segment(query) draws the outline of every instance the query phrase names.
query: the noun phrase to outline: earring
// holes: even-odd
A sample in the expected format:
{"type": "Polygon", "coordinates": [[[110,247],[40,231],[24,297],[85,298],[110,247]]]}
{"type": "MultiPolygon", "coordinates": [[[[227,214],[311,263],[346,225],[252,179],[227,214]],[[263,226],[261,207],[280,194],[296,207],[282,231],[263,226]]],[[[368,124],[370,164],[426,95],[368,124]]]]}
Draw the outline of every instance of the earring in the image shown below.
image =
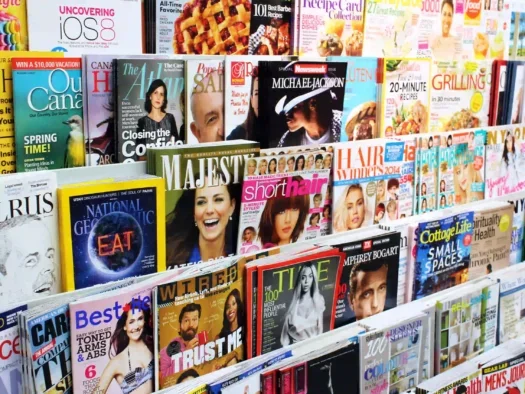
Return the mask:
{"type": "Polygon", "coordinates": [[[233,220],[232,216],[230,216],[229,219],[231,222],[233,220]]]}
{"type": "Polygon", "coordinates": [[[194,225],[195,223],[195,227],[197,227],[197,222],[195,220],[194,225]]]}

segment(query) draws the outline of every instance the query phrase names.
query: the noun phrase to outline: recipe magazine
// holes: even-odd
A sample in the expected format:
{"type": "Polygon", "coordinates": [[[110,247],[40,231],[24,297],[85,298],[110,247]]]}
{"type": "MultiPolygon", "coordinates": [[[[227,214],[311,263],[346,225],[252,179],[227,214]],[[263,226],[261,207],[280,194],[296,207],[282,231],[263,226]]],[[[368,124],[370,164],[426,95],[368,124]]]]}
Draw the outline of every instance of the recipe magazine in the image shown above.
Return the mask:
{"type": "MultiPolygon", "coordinates": [[[[338,285],[342,270],[343,255],[336,248],[328,251],[295,258],[291,257],[280,262],[262,265],[258,267],[257,290],[258,288],[257,315],[260,317],[257,322],[257,355],[265,354],[285,346],[316,336],[334,329],[336,304],[339,290],[338,285]],[[308,315],[304,317],[299,314],[299,308],[304,308],[303,304],[311,308],[308,315]],[[302,292],[307,293],[310,303],[306,304],[304,298],[300,296],[302,292]]],[[[251,286],[250,277],[248,277],[248,286],[251,286]]]]}
{"type": "Polygon", "coordinates": [[[181,382],[190,372],[200,376],[218,369],[224,368],[244,360],[245,323],[243,295],[243,280],[244,268],[236,261],[219,264],[200,274],[190,277],[161,284],[154,290],[154,310],[155,332],[157,347],[155,351],[155,368],[158,378],[156,389],[164,389],[181,382]]]}
{"type": "Polygon", "coordinates": [[[367,141],[356,141],[351,144],[334,144],[333,190],[332,215],[332,229],[333,233],[343,232],[369,226],[373,224],[384,224],[412,215],[413,191],[413,177],[415,153],[415,140],[403,139],[397,140],[375,139],[367,141]]]}
{"type": "Polygon", "coordinates": [[[305,168],[314,159],[322,163],[329,152],[324,155],[320,151],[311,153],[274,156],[266,156],[248,160],[246,167],[242,193],[239,229],[237,243],[237,250],[238,254],[266,249],[279,245],[316,239],[321,236],[323,229],[326,234],[330,223],[328,210],[324,209],[328,187],[330,182],[330,165],[326,168],[305,168]]]}
{"type": "Polygon", "coordinates": [[[241,201],[241,190],[245,166],[248,160],[259,155],[259,143],[237,139],[236,141],[225,141],[219,144],[211,143],[188,146],[148,149],[148,173],[164,178],[165,189],[166,217],[166,247],[168,268],[219,258],[235,254],[241,201]],[[213,201],[215,194],[221,201],[221,214],[207,214],[205,206],[213,201]],[[210,240],[220,239],[224,247],[214,250],[208,247],[210,240]],[[199,204],[195,205],[198,198],[199,204]]]}

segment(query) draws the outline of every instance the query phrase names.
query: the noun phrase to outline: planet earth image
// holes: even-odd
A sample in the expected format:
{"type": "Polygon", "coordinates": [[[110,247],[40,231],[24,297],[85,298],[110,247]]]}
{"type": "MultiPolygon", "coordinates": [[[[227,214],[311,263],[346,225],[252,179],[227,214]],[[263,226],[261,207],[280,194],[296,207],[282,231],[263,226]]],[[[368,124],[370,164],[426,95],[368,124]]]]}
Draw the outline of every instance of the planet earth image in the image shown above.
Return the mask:
{"type": "Polygon", "coordinates": [[[101,218],[92,229],[89,235],[88,242],[88,252],[92,262],[99,271],[110,274],[123,273],[132,269],[133,267],[140,259],[143,243],[143,235],[142,230],[135,218],[127,213],[121,212],[114,212],[101,218]]]}

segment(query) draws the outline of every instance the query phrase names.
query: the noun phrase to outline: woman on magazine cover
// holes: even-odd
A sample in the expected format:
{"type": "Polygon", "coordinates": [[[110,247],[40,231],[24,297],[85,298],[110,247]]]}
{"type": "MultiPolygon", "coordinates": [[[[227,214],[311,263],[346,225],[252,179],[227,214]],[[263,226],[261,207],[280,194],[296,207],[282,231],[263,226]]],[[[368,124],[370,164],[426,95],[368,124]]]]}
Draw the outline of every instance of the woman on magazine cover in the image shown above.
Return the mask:
{"type": "MultiPolygon", "coordinates": [[[[279,245],[284,245],[296,242],[304,231],[305,223],[310,207],[310,196],[306,194],[301,196],[296,196],[286,197],[281,195],[277,195],[267,200],[259,224],[258,236],[264,249],[270,248],[279,245]]],[[[304,179],[300,176],[293,176],[292,181],[300,182],[304,179]]],[[[281,182],[287,182],[286,179],[281,182]]]]}
{"type": "Polygon", "coordinates": [[[286,171],[286,158],[282,156],[281,156],[278,161],[278,173],[285,173],[286,171]]]}
{"type": "Polygon", "coordinates": [[[484,198],[484,193],[482,192],[472,190],[473,183],[483,183],[483,178],[479,170],[475,170],[473,161],[469,161],[467,154],[469,150],[466,150],[457,156],[456,164],[454,167],[454,187],[456,202],[456,204],[463,204],[474,201],[480,200],[484,198]]]}
{"type": "Polygon", "coordinates": [[[234,128],[231,132],[227,137],[226,140],[230,140],[243,139],[255,141],[260,141],[260,134],[258,131],[258,124],[257,120],[258,116],[258,77],[254,76],[252,79],[249,109],[247,117],[243,123],[234,128]]]}
{"type": "Polygon", "coordinates": [[[461,52],[461,41],[459,38],[452,35],[452,26],[455,13],[454,0],[443,0],[441,4],[441,34],[435,37],[434,38],[431,43],[431,47],[434,57],[445,60],[454,60],[457,55],[461,52]]]}
{"type": "Polygon", "coordinates": [[[238,185],[234,184],[215,186],[207,186],[209,178],[205,177],[205,187],[185,190],[172,211],[167,217],[167,267],[175,267],[190,262],[200,262],[227,256],[234,252],[233,247],[234,225],[237,220],[234,216],[238,185]]]}
{"type": "Polygon", "coordinates": [[[331,169],[332,167],[332,155],[329,153],[325,155],[323,162],[323,169],[331,169]]]}
{"type": "Polygon", "coordinates": [[[303,155],[300,155],[299,157],[298,155],[295,166],[295,171],[303,171],[305,167],[305,159],[303,155]]]}
{"type": "Polygon", "coordinates": [[[309,262],[302,265],[299,269],[297,277],[295,281],[292,300],[285,316],[283,328],[281,334],[281,345],[284,346],[299,342],[309,338],[315,337],[323,333],[323,313],[325,310],[325,300],[319,291],[317,271],[313,263],[309,262]]]}
{"type": "Polygon", "coordinates": [[[310,226],[306,229],[309,231],[313,231],[321,229],[320,228],[319,224],[320,218],[320,213],[315,213],[310,216],[309,223],[310,226]]]}
{"type": "Polygon", "coordinates": [[[223,350],[222,354],[226,355],[228,352],[227,340],[229,335],[233,333],[242,326],[240,342],[244,343],[244,331],[245,323],[244,310],[244,305],[242,301],[240,292],[238,289],[234,289],[227,295],[223,311],[223,323],[221,331],[216,339],[225,338],[223,345],[223,350]]]}
{"type": "Polygon", "coordinates": [[[269,161],[268,168],[269,174],[276,174],[277,172],[277,160],[274,158],[269,161]]]}
{"type": "Polygon", "coordinates": [[[366,201],[362,186],[359,184],[353,184],[346,187],[343,193],[339,198],[337,202],[334,214],[334,220],[333,224],[334,232],[342,232],[356,229],[361,227],[365,221],[366,217],[366,201]]]}
{"type": "MultiPolygon", "coordinates": [[[[148,114],[138,120],[137,133],[150,132],[156,132],[160,129],[170,131],[170,139],[181,140],[177,128],[175,118],[172,113],[167,113],[166,110],[168,104],[167,95],[167,88],[165,84],[160,78],[152,82],[147,91],[144,104],[144,108],[147,113],[148,114]]],[[[146,138],[140,140],[144,142],[146,138]]]]}
{"type": "Polygon", "coordinates": [[[248,160],[246,166],[247,164],[247,175],[255,175],[257,166],[257,163],[255,159],[252,158],[248,160]]]}
{"type": "Polygon", "coordinates": [[[244,229],[242,237],[242,245],[240,250],[240,254],[251,253],[252,253],[257,251],[261,249],[254,243],[257,235],[255,228],[251,226],[249,226],[244,229]]]}
{"type": "Polygon", "coordinates": [[[515,144],[515,138],[509,131],[506,136],[503,150],[501,166],[500,167],[500,177],[505,177],[505,187],[509,189],[509,193],[513,191],[512,189],[517,185],[519,178],[517,170],[518,166],[518,159],[515,144]]]}
{"type": "Polygon", "coordinates": [[[314,168],[314,164],[315,160],[314,161],[314,156],[315,155],[311,154],[309,155],[308,155],[305,168],[307,170],[309,170],[314,168]]]}
{"type": "Polygon", "coordinates": [[[385,180],[379,180],[377,183],[377,195],[376,200],[381,202],[386,200],[386,184],[385,180]]]}
{"type": "Polygon", "coordinates": [[[153,333],[150,310],[132,307],[132,302],[124,305],[122,314],[117,323],[110,342],[111,346],[109,354],[110,360],[103,372],[98,384],[93,393],[106,393],[114,378],[124,394],[147,394],[153,392],[153,356],[154,352],[153,333]]]}
{"type": "Polygon", "coordinates": [[[259,163],[258,167],[259,173],[258,175],[267,175],[268,163],[266,159],[262,159],[259,163]]]}

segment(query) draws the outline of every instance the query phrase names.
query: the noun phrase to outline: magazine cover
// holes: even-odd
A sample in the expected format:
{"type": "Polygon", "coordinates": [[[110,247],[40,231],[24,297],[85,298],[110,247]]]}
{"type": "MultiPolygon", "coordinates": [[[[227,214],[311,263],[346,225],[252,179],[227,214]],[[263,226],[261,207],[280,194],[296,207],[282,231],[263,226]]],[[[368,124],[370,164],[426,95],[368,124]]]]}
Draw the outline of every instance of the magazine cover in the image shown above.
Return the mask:
{"type": "Polygon", "coordinates": [[[483,178],[484,171],[485,145],[485,131],[481,130],[477,130],[474,132],[469,132],[467,137],[465,134],[453,135],[454,165],[453,169],[454,195],[454,205],[460,205],[484,199],[484,194],[485,184],[483,178]],[[468,142],[461,142],[467,139],[468,137],[468,142]]]}
{"type": "Polygon", "coordinates": [[[27,14],[29,41],[29,47],[31,51],[38,50],[67,52],[78,55],[100,53],[107,51],[116,54],[123,54],[142,53],[142,31],[141,27],[142,4],[141,0],[113,0],[109,3],[104,0],[75,0],[65,3],[60,0],[51,0],[43,2],[39,0],[27,0],[27,14]]]}
{"type": "Polygon", "coordinates": [[[474,213],[474,225],[472,242],[471,257],[468,273],[468,279],[471,280],[479,278],[509,266],[510,255],[509,244],[511,244],[513,209],[513,205],[505,203],[500,203],[493,206],[479,209],[474,213]]]}
{"type": "Polygon", "coordinates": [[[438,193],[445,192],[445,185],[438,185],[438,156],[440,139],[440,135],[425,136],[420,138],[419,161],[420,159],[419,175],[419,179],[416,184],[417,185],[416,192],[417,205],[419,208],[418,213],[422,214],[427,212],[431,212],[437,209],[441,209],[446,207],[446,194],[441,194],[438,198],[438,193]]]}
{"type": "Polygon", "coordinates": [[[458,60],[462,58],[463,50],[462,46],[463,42],[464,8],[464,0],[451,0],[446,2],[436,1],[424,1],[421,3],[422,7],[418,29],[418,40],[417,55],[423,57],[428,57],[444,61],[458,60]]]}
{"type": "Polygon", "coordinates": [[[48,171],[28,174],[18,174],[7,177],[0,177],[0,217],[2,221],[0,225],[0,241],[3,250],[8,245],[11,252],[3,262],[0,277],[0,291],[2,300],[7,300],[11,303],[22,302],[56,293],[61,290],[61,281],[58,234],[58,214],[56,190],[57,186],[56,174],[48,171]]]}
{"type": "Polygon", "coordinates": [[[509,93],[509,99],[506,111],[507,111],[504,124],[518,124],[523,123],[524,115],[524,98],[525,72],[525,62],[519,61],[514,61],[508,65],[507,82],[509,93]]]}
{"type": "Polygon", "coordinates": [[[397,57],[404,58],[416,55],[418,48],[418,37],[421,15],[422,5],[423,1],[397,2],[380,0],[367,3],[364,17],[366,21],[364,31],[363,52],[363,56],[367,56],[380,58],[385,57],[397,57]]]}
{"type": "Polygon", "coordinates": [[[69,291],[134,276],[141,276],[165,270],[165,220],[164,183],[160,177],[146,177],[129,181],[116,179],[96,184],[81,184],[62,186],[58,191],[58,197],[61,209],[60,222],[60,235],[62,259],[66,263],[63,268],[63,277],[64,289],[69,291]]]}
{"type": "Polygon", "coordinates": [[[261,317],[257,321],[257,355],[265,354],[282,347],[314,337],[334,329],[336,305],[339,279],[341,275],[343,255],[337,250],[333,249],[328,251],[286,260],[272,264],[263,265],[258,268],[258,300],[257,315],[261,317]],[[309,311],[304,316],[304,310],[309,311]]]}
{"type": "Polygon", "coordinates": [[[332,219],[332,229],[334,233],[366,227],[376,223],[384,224],[411,215],[412,209],[413,170],[415,155],[415,141],[376,139],[368,141],[357,141],[351,144],[334,144],[334,155],[332,219]],[[412,164],[408,168],[403,165],[407,163],[412,164]]]}
{"type": "Polygon", "coordinates": [[[482,375],[483,387],[482,392],[488,394],[504,394],[512,392],[522,391],[525,386],[525,355],[520,355],[509,360],[502,361],[498,363],[486,367],[482,369],[482,375]]]}
{"type": "Polygon", "coordinates": [[[161,284],[155,290],[155,317],[158,348],[154,350],[157,357],[155,369],[158,379],[158,389],[163,389],[181,382],[190,374],[195,377],[238,363],[244,359],[245,323],[243,295],[243,268],[237,262],[221,264],[211,271],[184,280],[161,284]]]}
{"type": "Polygon", "coordinates": [[[33,376],[34,382],[34,389],[36,393],[55,392],[72,393],[71,362],[70,336],[69,333],[69,306],[65,305],[51,311],[35,318],[27,318],[27,328],[30,347],[28,350],[31,355],[32,364],[29,373],[33,376]]]}
{"type": "Polygon", "coordinates": [[[468,277],[468,269],[471,258],[471,247],[474,225],[474,212],[466,212],[444,218],[419,224],[417,235],[414,290],[413,299],[419,299],[439,291],[467,281],[468,277]]]}
{"type": "Polygon", "coordinates": [[[363,39],[365,2],[361,0],[346,0],[340,3],[333,2],[322,5],[315,2],[304,1],[300,2],[299,9],[300,15],[296,13],[294,22],[297,46],[294,50],[294,55],[315,57],[340,56],[350,56],[361,57],[363,49],[363,39]]]}
{"type": "Polygon", "coordinates": [[[13,394],[23,394],[22,383],[22,357],[20,353],[20,339],[18,329],[18,321],[17,317],[18,313],[27,310],[27,304],[15,307],[10,307],[0,312],[0,346],[3,350],[0,359],[0,387],[3,392],[13,394]]]}
{"type": "MultiPolygon", "coordinates": [[[[259,61],[273,59],[266,56],[227,56],[225,59],[225,69],[224,73],[225,83],[225,99],[226,107],[231,109],[224,112],[225,135],[227,140],[244,139],[256,141],[260,141],[262,137],[262,132],[259,128],[258,118],[259,114],[259,61]]],[[[280,60],[280,57],[274,57],[275,60],[280,60]]]]}
{"type": "Polygon", "coordinates": [[[242,188],[239,229],[237,243],[237,252],[241,254],[247,251],[253,252],[287,244],[319,238],[323,227],[328,227],[328,220],[322,221],[322,217],[326,216],[324,208],[328,186],[330,182],[331,153],[323,154],[314,152],[308,155],[299,154],[275,156],[266,156],[248,160],[245,169],[245,176],[242,188]],[[326,156],[330,156],[330,160],[325,160],[326,156]],[[312,166],[307,171],[306,166],[312,166]],[[324,167],[318,168],[319,163],[324,167]],[[316,164],[312,165],[315,158],[316,164]],[[323,166],[326,161],[327,167],[323,166]]]}
{"type": "Polygon", "coordinates": [[[195,144],[207,142],[216,142],[225,140],[224,105],[225,82],[224,77],[224,57],[217,57],[217,60],[208,58],[196,60],[191,59],[186,61],[186,68],[185,105],[186,110],[185,114],[186,140],[187,144],[195,144]]]}
{"type": "Polygon", "coordinates": [[[329,56],[326,61],[343,61],[347,62],[347,71],[345,85],[342,125],[344,132],[341,131],[340,142],[377,138],[379,134],[378,126],[379,116],[377,105],[379,89],[378,78],[378,59],[374,58],[348,57],[329,56]]]}
{"type": "Polygon", "coordinates": [[[484,127],[488,126],[491,100],[491,63],[487,61],[444,61],[434,60],[432,66],[432,78],[430,122],[430,132],[434,133],[448,131],[484,127]]]}
{"type": "MultiPolygon", "coordinates": [[[[15,156],[14,133],[13,96],[12,73],[11,59],[14,57],[18,58],[29,57],[27,58],[42,57],[62,57],[64,53],[40,52],[11,51],[5,50],[0,52],[0,60],[1,80],[3,89],[0,92],[0,100],[2,100],[2,104],[0,107],[1,122],[0,123],[0,155],[3,159],[0,163],[0,174],[14,173],[16,168],[15,156]]],[[[17,6],[13,5],[9,7],[18,8],[17,6]]]]}
{"type": "Polygon", "coordinates": [[[164,178],[165,194],[167,268],[224,257],[235,254],[241,202],[241,187],[246,163],[259,154],[259,143],[241,140],[239,141],[223,142],[219,145],[214,143],[183,147],[161,148],[148,150],[150,156],[148,161],[152,166],[147,170],[152,174],[164,178]]]}
{"type": "Polygon", "coordinates": [[[514,210],[512,217],[512,229],[510,253],[510,265],[520,264],[523,260],[523,254],[525,234],[525,198],[514,198],[509,201],[513,204],[514,210]]]}
{"type": "Polygon", "coordinates": [[[399,274],[400,250],[401,241],[400,233],[383,234],[348,242],[333,244],[343,255],[344,260],[342,271],[338,285],[338,291],[335,316],[335,329],[377,314],[397,306],[399,274]]]}
{"type": "Polygon", "coordinates": [[[510,62],[503,60],[496,60],[493,64],[492,90],[493,90],[491,102],[491,111],[489,119],[489,125],[493,126],[505,124],[504,116],[508,112],[506,108],[508,95],[507,88],[507,75],[510,62]]]}
{"type": "Polygon", "coordinates": [[[499,312],[498,337],[498,344],[500,344],[519,337],[525,333],[525,277],[522,272],[513,269],[512,274],[505,275],[499,279],[500,285],[499,312]]]}
{"type": "Polygon", "coordinates": [[[398,266],[398,284],[396,305],[398,306],[406,303],[407,302],[406,298],[408,294],[406,290],[408,283],[407,279],[408,275],[409,238],[409,230],[408,223],[401,220],[399,224],[385,225],[379,227],[388,231],[396,231],[400,236],[398,266]]]}
{"type": "Polygon", "coordinates": [[[118,143],[118,162],[125,162],[142,161],[146,159],[146,149],[152,147],[171,146],[184,143],[181,135],[184,131],[183,127],[184,121],[183,109],[184,105],[182,96],[184,87],[184,73],[185,65],[183,60],[128,59],[118,58],[115,61],[115,76],[117,83],[117,87],[115,107],[117,122],[115,129],[118,143]]]}
{"type": "Polygon", "coordinates": [[[28,32],[27,7],[26,0],[15,0],[1,3],[0,20],[4,26],[0,35],[2,45],[0,49],[2,51],[28,51],[28,32]]]}
{"type": "Polygon", "coordinates": [[[431,63],[429,59],[386,58],[383,62],[383,88],[381,100],[381,137],[388,137],[428,132],[430,104],[430,89],[431,63]]]}
{"type": "Polygon", "coordinates": [[[82,103],[81,58],[70,58],[62,60],[50,58],[13,58],[12,65],[14,118],[16,119],[15,128],[16,172],[21,172],[84,166],[85,162],[84,136],[82,115],[83,111],[82,103]]]}
{"type": "Polygon", "coordinates": [[[344,93],[345,91],[346,63],[339,62],[271,61],[259,61],[259,82],[260,111],[265,116],[259,120],[261,129],[267,130],[264,143],[261,141],[263,148],[285,147],[339,142],[341,137],[344,93]],[[305,119],[315,119],[309,122],[305,119]]]}
{"type": "Polygon", "coordinates": [[[428,320],[425,316],[421,315],[382,330],[375,330],[359,337],[360,349],[360,393],[369,394],[385,392],[387,387],[390,393],[405,393],[413,390],[422,379],[422,372],[424,348],[423,340],[428,330],[428,320]]]}
{"type": "MultiPolygon", "coordinates": [[[[299,3],[293,3],[289,0],[252,0],[252,8],[251,20],[249,28],[249,42],[248,55],[260,55],[281,56],[292,55],[292,36],[294,33],[292,30],[293,17],[292,16],[292,7],[297,7],[299,3]]],[[[244,43],[245,29],[240,34],[244,43]]]]}
{"type": "Polygon", "coordinates": [[[156,42],[156,54],[188,54],[221,55],[247,54],[249,41],[251,11],[253,7],[251,0],[243,0],[236,3],[208,1],[200,3],[195,1],[178,0],[155,2],[153,6],[155,17],[153,23],[156,27],[154,33],[154,38],[156,42]],[[214,18],[209,16],[220,14],[220,17],[214,18]]]}
{"type": "Polygon", "coordinates": [[[525,187],[525,179],[520,170],[523,166],[523,162],[522,151],[524,146],[523,137],[523,127],[517,126],[502,126],[490,128],[487,132],[486,159],[485,173],[486,187],[485,197],[489,198],[501,196],[523,190],[525,187]]]}

